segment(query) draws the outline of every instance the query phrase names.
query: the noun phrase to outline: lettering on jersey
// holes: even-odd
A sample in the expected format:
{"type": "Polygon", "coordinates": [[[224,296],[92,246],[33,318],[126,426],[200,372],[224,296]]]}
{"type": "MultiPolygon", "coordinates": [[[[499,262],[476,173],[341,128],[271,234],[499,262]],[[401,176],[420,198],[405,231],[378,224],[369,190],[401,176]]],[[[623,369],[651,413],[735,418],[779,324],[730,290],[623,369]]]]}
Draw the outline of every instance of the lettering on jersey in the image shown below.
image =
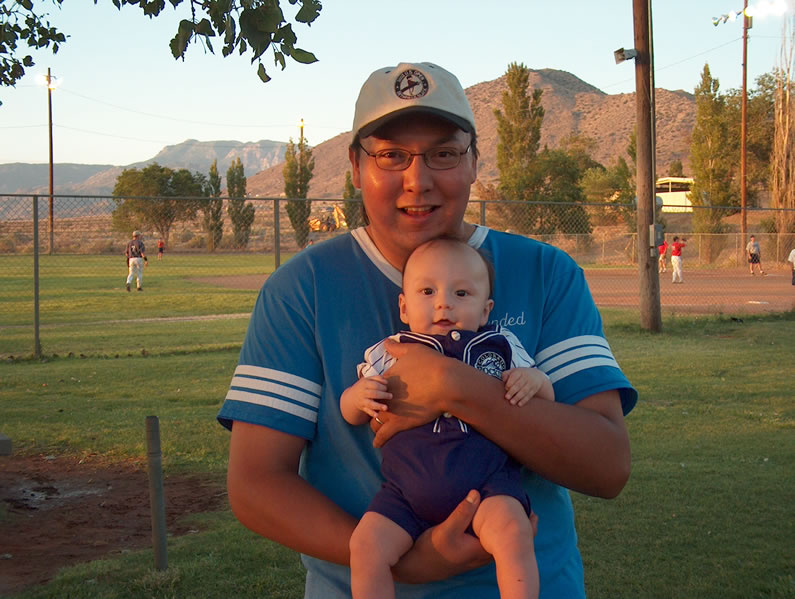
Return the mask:
{"type": "Polygon", "coordinates": [[[510,316],[507,312],[503,317],[499,319],[490,320],[489,324],[497,324],[503,327],[509,328],[514,327],[523,326],[526,324],[525,315],[523,311],[517,316],[510,316]]]}
{"type": "Polygon", "coordinates": [[[506,364],[502,356],[495,352],[488,351],[480,355],[474,365],[477,369],[489,375],[499,379],[502,379],[502,373],[506,368],[506,364]]]}

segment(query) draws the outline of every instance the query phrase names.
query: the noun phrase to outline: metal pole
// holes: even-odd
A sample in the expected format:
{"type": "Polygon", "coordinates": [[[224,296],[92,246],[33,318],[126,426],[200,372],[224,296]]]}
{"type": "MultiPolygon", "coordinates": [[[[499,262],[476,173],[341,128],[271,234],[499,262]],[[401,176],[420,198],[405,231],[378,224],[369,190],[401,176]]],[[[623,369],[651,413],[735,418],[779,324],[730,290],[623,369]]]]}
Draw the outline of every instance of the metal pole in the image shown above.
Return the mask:
{"type": "Polygon", "coordinates": [[[37,359],[41,357],[40,331],[39,308],[39,233],[38,210],[38,196],[34,194],[33,199],[33,268],[34,290],[34,357],[37,359]]]}
{"type": "Polygon", "coordinates": [[[659,333],[662,329],[659,280],[657,268],[657,249],[651,236],[650,227],[654,222],[655,201],[653,123],[653,93],[651,73],[653,61],[650,39],[651,25],[650,0],[633,0],[633,13],[635,48],[637,54],[635,58],[636,92],[637,159],[636,193],[638,198],[636,219],[638,246],[637,250],[640,290],[640,298],[641,326],[650,331],[659,333]]]}
{"type": "Polygon", "coordinates": [[[747,242],[747,196],[746,173],[746,151],[747,129],[747,53],[749,18],[745,12],[748,6],[748,1],[745,0],[743,14],[743,52],[742,75],[742,94],[741,117],[741,223],[742,243],[744,247],[747,242]]]}
{"type": "Polygon", "coordinates": [[[274,239],[275,269],[280,266],[280,223],[279,202],[279,198],[274,198],[273,202],[274,206],[274,239]]]}
{"type": "Polygon", "coordinates": [[[53,145],[52,122],[52,100],[51,102],[52,81],[50,68],[48,68],[47,78],[48,98],[49,144],[49,253],[51,256],[54,252],[54,214],[53,199],[54,187],[53,164],[53,145]]]}
{"type": "Polygon", "coordinates": [[[168,565],[166,536],[165,507],[162,470],[159,422],[157,416],[146,416],[146,434],[149,480],[150,506],[152,525],[152,540],[154,552],[155,568],[161,571],[167,569],[168,565]]]}

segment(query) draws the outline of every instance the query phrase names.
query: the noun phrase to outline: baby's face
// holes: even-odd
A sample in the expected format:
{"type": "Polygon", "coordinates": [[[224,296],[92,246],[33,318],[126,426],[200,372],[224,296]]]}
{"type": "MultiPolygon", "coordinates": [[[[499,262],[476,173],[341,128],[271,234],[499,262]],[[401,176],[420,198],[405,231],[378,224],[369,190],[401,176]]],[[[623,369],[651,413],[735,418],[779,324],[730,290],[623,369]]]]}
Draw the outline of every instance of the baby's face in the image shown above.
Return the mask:
{"type": "Polygon", "coordinates": [[[476,330],[487,322],[493,303],[489,296],[489,280],[487,268],[480,255],[472,248],[455,243],[436,242],[412,254],[404,269],[403,278],[403,291],[399,299],[401,319],[412,331],[429,334],[444,334],[453,329],[476,330]]]}

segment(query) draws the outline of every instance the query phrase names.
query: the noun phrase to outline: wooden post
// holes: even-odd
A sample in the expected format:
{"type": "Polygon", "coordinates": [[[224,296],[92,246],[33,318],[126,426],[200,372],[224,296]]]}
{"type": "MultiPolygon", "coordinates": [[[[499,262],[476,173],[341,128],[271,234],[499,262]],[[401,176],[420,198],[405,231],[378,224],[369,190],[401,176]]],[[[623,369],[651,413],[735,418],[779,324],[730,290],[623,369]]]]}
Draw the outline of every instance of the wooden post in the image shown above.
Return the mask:
{"type": "Polygon", "coordinates": [[[635,58],[636,90],[637,164],[636,186],[637,204],[638,265],[640,286],[640,302],[641,326],[650,331],[659,333],[662,329],[659,279],[657,267],[658,251],[654,244],[650,232],[650,226],[654,224],[655,198],[655,162],[653,132],[654,106],[654,97],[651,40],[651,17],[650,0],[633,0],[634,37],[637,54],[635,58]]]}
{"type": "Polygon", "coordinates": [[[166,570],[168,566],[165,515],[165,504],[163,483],[159,423],[157,416],[146,416],[146,436],[149,478],[150,506],[152,525],[152,540],[154,552],[155,568],[161,571],[166,570]]]}

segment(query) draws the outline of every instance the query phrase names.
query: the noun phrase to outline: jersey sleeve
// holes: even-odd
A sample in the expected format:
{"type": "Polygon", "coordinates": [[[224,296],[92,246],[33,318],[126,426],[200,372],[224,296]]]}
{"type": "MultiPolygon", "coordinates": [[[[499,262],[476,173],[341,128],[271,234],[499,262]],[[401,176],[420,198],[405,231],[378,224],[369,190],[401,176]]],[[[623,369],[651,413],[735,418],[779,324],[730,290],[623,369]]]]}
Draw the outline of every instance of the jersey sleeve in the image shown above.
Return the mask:
{"type": "MultiPolygon", "coordinates": [[[[367,377],[384,374],[396,361],[394,357],[386,351],[385,344],[385,339],[366,349],[364,356],[364,362],[360,363],[357,368],[357,373],[359,378],[367,377]]],[[[389,338],[399,342],[399,335],[394,335],[389,338]]]]}
{"type": "Polygon", "coordinates": [[[527,367],[535,367],[535,362],[526,350],[519,339],[509,330],[502,327],[500,331],[508,342],[511,349],[511,363],[510,368],[527,367]]]}
{"type": "Polygon", "coordinates": [[[621,370],[603,333],[601,318],[593,300],[582,269],[568,256],[563,255],[556,262],[547,290],[543,311],[542,328],[535,358],[537,366],[549,376],[554,388],[556,400],[574,404],[587,397],[607,390],[619,390],[624,415],[631,411],[637,401],[637,393],[621,370]]]}
{"type": "Polygon", "coordinates": [[[271,276],[261,290],[253,311],[236,370],[218,418],[221,424],[231,429],[233,421],[243,421],[268,427],[310,440],[315,435],[323,382],[323,370],[314,339],[314,295],[310,292],[312,273],[299,271],[288,263],[271,276]]]}

